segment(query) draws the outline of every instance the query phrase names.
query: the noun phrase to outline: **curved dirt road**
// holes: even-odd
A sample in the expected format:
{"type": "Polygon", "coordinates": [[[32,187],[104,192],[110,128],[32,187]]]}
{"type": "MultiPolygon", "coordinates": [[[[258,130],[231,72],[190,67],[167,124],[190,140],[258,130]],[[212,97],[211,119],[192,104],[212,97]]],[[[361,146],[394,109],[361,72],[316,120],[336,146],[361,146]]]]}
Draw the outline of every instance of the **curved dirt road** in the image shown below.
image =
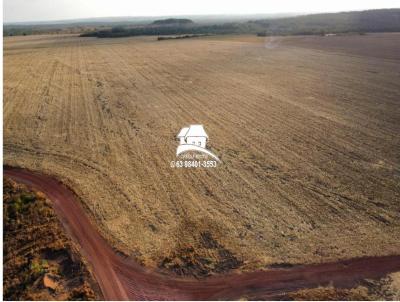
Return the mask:
{"type": "Polygon", "coordinates": [[[364,278],[380,278],[391,272],[400,271],[400,255],[394,256],[363,258],[322,264],[299,266],[287,269],[275,269],[250,273],[232,274],[199,280],[187,278],[178,278],[152,270],[148,270],[115,252],[112,248],[101,236],[86,215],[84,210],[72,191],[52,177],[21,169],[4,167],[4,175],[45,193],[54,203],[54,207],[68,233],[80,246],[82,254],[90,264],[106,300],[196,300],[237,299],[244,296],[250,299],[266,299],[275,297],[284,292],[289,292],[297,289],[314,287],[331,283],[338,287],[351,287],[364,278]]]}

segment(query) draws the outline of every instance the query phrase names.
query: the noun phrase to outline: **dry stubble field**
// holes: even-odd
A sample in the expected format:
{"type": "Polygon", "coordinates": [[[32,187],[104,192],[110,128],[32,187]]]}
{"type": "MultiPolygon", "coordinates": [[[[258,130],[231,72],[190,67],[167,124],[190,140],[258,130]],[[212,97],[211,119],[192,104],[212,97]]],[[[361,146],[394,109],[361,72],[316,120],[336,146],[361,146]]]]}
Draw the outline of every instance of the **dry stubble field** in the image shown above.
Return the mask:
{"type": "Polygon", "coordinates": [[[242,269],[254,269],[280,263],[308,263],[363,256],[399,253],[400,243],[400,34],[365,35],[367,36],[290,38],[218,37],[157,42],[154,37],[114,39],[81,38],[73,36],[39,36],[6,38],[4,48],[4,163],[41,171],[57,176],[76,191],[103,233],[115,246],[149,266],[159,266],[165,257],[173,257],[192,245],[203,257],[216,258],[216,250],[204,248],[200,241],[207,233],[244,263],[242,269]],[[203,123],[210,139],[209,146],[224,162],[216,169],[170,169],[170,161],[175,159],[176,146],[175,137],[181,127],[196,123],[203,123]]]}

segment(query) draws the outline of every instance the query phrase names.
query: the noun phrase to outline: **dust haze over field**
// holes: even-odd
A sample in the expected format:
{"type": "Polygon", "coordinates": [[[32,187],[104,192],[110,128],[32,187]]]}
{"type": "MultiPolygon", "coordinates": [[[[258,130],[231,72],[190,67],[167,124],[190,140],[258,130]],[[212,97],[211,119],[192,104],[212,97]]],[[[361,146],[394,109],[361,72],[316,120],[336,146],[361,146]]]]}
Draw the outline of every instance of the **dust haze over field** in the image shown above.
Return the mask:
{"type": "Polygon", "coordinates": [[[157,42],[154,37],[113,39],[80,38],[73,36],[47,36],[13,37],[4,39],[4,163],[41,171],[56,176],[76,191],[105,237],[119,249],[152,267],[158,266],[188,248],[193,248],[203,257],[218,262],[216,252],[201,240],[207,234],[241,263],[241,269],[260,269],[272,264],[323,262],[340,258],[394,254],[400,250],[400,108],[400,34],[369,34],[364,36],[273,38],[227,36],[157,42]],[[174,169],[169,166],[174,159],[177,143],[174,138],[181,128],[191,124],[203,124],[210,139],[208,146],[223,162],[216,169],[174,169]]]}

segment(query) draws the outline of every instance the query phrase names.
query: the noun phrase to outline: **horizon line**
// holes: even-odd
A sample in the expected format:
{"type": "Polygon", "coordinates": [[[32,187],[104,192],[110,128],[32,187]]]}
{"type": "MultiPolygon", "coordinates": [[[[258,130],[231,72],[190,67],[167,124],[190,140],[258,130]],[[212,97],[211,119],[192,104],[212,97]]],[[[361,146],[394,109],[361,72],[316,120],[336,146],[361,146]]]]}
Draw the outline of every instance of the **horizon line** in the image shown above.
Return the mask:
{"type": "MultiPolygon", "coordinates": [[[[63,22],[69,23],[75,21],[79,22],[85,20],[105,19],[118,18],[146,18],[175,17],[212,17],[223,16],[227,17],[232,16],[232,17],[266,15],[272,16],[277,15],[290,15],[293,17],[302,15],[321,14],[337,13],[356,12],[374,10],[384,10],[399,9],[400,7],[394,7],[390,8],[382,8],[346,10],[324,11],[309,11],[295,12],[285,11],[273,13],[261,12],[263,13],[236,13],[232,14],[228,13],[204,14],[198,14],[194,13],[182,14],[158,15],[130,15],[124,16],[120,15],[116,16],[110,16],[84,17],[74,18],[58,19],[36,20],[18,21],[4,21],[2,25],[16,25],[45,23],[50,24],[58,23],[62,24],[63,22]]],[[[112,23],[112,21],[104,21],[108,22],[112,23]]]]}

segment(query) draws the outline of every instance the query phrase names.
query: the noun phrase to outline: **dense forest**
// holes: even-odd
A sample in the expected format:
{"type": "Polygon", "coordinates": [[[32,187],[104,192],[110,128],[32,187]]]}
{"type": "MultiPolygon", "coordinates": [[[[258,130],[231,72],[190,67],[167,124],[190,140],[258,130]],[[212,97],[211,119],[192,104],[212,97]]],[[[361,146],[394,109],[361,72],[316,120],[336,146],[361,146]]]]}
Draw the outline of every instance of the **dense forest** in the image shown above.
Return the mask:
{"type": "Polygon", "coordinates": [[[167,18],[169,19],[156,20],[151,23],[154,25],[163,25],[167,26],[174,25],[187,25],[195,23],[192,20],[188,19],[183,19],[171,18],[167,18]]]}

